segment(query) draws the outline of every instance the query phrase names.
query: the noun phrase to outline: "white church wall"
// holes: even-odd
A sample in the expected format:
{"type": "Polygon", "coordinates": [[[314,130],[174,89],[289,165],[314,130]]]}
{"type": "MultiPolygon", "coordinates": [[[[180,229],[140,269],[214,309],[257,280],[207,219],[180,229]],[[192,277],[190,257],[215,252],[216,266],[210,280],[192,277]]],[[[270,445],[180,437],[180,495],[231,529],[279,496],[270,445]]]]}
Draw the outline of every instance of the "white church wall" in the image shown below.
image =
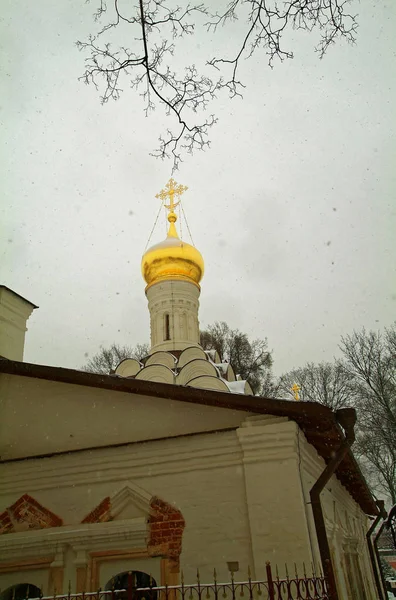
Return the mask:
{"type": "Polygon", "coordinates": [[[186,579],[194,579],[197,566],[201,569],[203,579],[211,579],[213,566],[221,577],[228,578],[227,561],[239,561],[241,574],[245,575],[249,565],[257,577],[264,577],[265,561],[270,560],[280,566],[287,562],[291,565],[298,561],[310,564],[310,546],[299,477],[296,447],[297,426],[288,420],[261,416],[248,419],[246,425],[238,430],[213,434],[205,434],[77,453],[3,465],[0,512],[24,493],[28,493],[44,506],[62,518],[66,524],[77,525],[106,497],[114,494],[129,481],[135,482],[151,496],[156,495],[180,509],[186,521],[181,562],[186,579]]]}
{"type": "Polygon", "coordinates": [[[262,565],[268,560],[277,565],[281,576],[285,574],[285,562],[291,568],[295,562],[302,573],[302,563],[310,564],[311,552],[297,457],[297,443],[298,425],[286,419],[260,415],[248,418],[243,427],[237,431],[243,452],[243,458],[246,486],[246,493],[255,566],[262,565]]]}
{"type": "MultiPolygon", "coordinates": [[[[2,466],[1,511],[24,493],[28,493],[44,506],[62,518],[66,524],[76,525],[106,497],[115,493],[130,479],[151,495],[160,497],[180,509],[186,522],[181,560],[186,580],[195,580],[197,566],[202,570],[202,580],[211,580],[215,566],[220,577],[229,578],[226,561],[239,561],[242,575],[247,575],[248,565],[252,565],[251,547],[240,448],[235,431],[212,434],[206,434],[133,445],[121,448],[102,449],[18,463],[10,463],[2,466]]],[[[261,572],[264,577],[264,563],[261,572]]]]}
{"type": "MultiPolygon", "coordinates": [[[[326,464],[305,438],[295,423],[282,418],[225,411],[219,424],[238,427],[245,418],[242,426],[235,430],[183,436],[80,451],[44,458],[6,463],[0,466],[0,513],[26,492],[77,531],[80,523],[104,498],[115,495],[130,482],[142,488],[148,499],[156,495],[181,511],[186,523],[183,536],[181,564],[187,582],[195,580],[196,568],[200,568],[202,581],[211,581],[214,566],[220,579],[228,579],[227,562],[238,561],[240,568],[237,577],[245,577],[249,565],[255,577],[264,577],[266,560],[278,565],[282,576],[284,562],[311,565],[312,557],[319,564],[316,536],[309,504],[309,491],[326,464]]],[[[120,442],[130,429],[131,437],[153,435],[154,427],[166,434],[169,410],[173,419],[191,430],[213,426],[217,413],[210,414],[204,406],[188,405],[184,419],[182,403],[173,403],[179,408],[178,419],[174,418],[176,408],[171,402],[137,397],[135,402],[128,394],[116,394],[91,396],[89,387],[71,386],[88,392],[88,399],[81,395],[68,411],[61,411],[61,395],[55,395],[51,408],[49,392],[60,391],[57,384],[49,387],[38,385],[32,400],[30,419],[35,405],[41,421],[46,409],[52,409],[51,420],[56,422],[55,411],[59,411],[59,423],[55,432],[64,444],[71,426],[80,444],[85,431],[90,446],[112,442],[111,431],[119,426],[118,410],[126,423],[116,440],[120,442]],[[112,421],[107,427],[93,418],[97,415],[112,421]],[[80,429],[79,421],[82,417],[89,420],[80,429]],[[120,405],[113,399],[121,395],[120,405]],[[124,419],[130,409],[131,419],[124,419]]],[[[367,526],[366,516],[337,479],[333,476],[322,496],[329,535],[335,535],[333,546],[338,561],[347,544],[354,543],[360,555],[368,598],[374,589],[364,536],[367,526]]],[[[17,378],[19,385],[16,392],[15,379],[11,387],[19,420],[26,395],[23,378],[17,378]]],[[[44,434],[33,420],[21,433],[30,452],[35,446],[31,439],[44,434]]],[[[65,569],[70,571],[72,558],[69,553],[65,558],[65,569]]],[[[341,567],[338,576],[346,589],[345,575],[341,567]]],[[[118,541],[111,544],[113,551],[118,541]]],[[[135,518],[144,514],[138,511],[135,518]]],[[[121,514],[115,518],[127,518],[121,514]]]]}
{"type": "Polygon", "coordinates": [[[2,400],[0,426],[0,454],[3,460],[113,444],[153,439],[238,426],[249,413],[199,405],[140,395],[12,375],[0,374],[0,396],[2,400]]]}
{"type": "MultiPolygon", "coordinates": [[[[236,461],[234,465],[213,466],[209,464],[200,471],[187,471],[180,476],[173,476],[170,480],[167,476],[157,477],[154,483],[163,498],[170,498],[181,511],[186,521],[186,526],[183,536],[183,549],[181,557],[181,568],[183,569],[186,581],[195,581],[197,567],[199,567],[202,581],[211,581],[213,577],[213,568],[217,568],[218,578],[229,579],[227,561],[238,561],[241,575],[245,578],[252,561],[250,533],[244,494],[243,475],[240,465],[236,461]]],[[[150,482],[144,480],[140,482],[147,486],[150,482]]],[[[264,564],[260,575],[264,577],[264,564]]]]}
{"type": "MultiPolygon", "coordinates": [[[[362,579],[366,596],[370,600],[377,600],[377,595],[365,534],[369,527],[368,518],[334,474],[321,494],[321,501],[331,553],[335,571],[340,600],[348,600],[352,597],[357,600],[363,600],[364,596],[359,596],[359,590],[351,590],[349,582],[351,567],[345,563],[345,555],[355,554],[359,564],[355,579],[362,579]]],[[[299,431],[299,449],[304,499],[306,507],[307,519],[310,534],[314,560],[317,568],[320,564],[320,557],[312,511],[310,507],[310,490],[326,466],[325,462],[318,454],[312,445],[308,443],[303,433],[299,431]]]]}

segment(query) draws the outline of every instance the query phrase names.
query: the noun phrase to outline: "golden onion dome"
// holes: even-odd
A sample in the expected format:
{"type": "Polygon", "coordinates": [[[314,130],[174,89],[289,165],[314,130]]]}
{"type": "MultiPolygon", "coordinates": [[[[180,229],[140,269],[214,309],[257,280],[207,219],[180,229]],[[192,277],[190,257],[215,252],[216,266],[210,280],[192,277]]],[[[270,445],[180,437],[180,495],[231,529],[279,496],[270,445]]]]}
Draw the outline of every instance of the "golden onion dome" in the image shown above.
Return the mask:
{"type": "Polygon", "coordinates": [[[204,274],[204,262],[201,253],[193,246],[184,242],[179,238],[175,225],[177,217],[172,210],[168,215],[168,220],[170,223],[167,238],[163,241],[149,248],[143,255],[141,266],[143,275],[148,287],[157,282],[176,279],[192,282],[198,286],[204,274]]]}

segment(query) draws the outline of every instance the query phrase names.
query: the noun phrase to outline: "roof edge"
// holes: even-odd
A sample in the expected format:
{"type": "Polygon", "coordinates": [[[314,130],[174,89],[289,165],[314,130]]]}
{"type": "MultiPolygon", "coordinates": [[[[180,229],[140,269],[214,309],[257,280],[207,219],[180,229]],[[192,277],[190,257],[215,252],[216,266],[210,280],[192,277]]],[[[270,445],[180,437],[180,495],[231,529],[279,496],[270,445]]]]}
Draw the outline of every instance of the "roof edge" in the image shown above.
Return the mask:
{"type": "Polygon", "coordinates": [[[0,372],[8,374],[99,388],[115,391],[160,397],[165,397],[173,400],[206,405],[261,414],[271,414],[277,416],[289,416],[293,419],[302,416],[307,417],[311,414],[322,417],[324,425],[329,429],[336,423],[334,415],[330,408],[318,404],[306,402],[294,402],[287,400],[250,396],[241,396],[228,392],[191,388],[187,388],[183,386],[122,377],[115,375],[98,374],[89,372],[59,367],[10,360],[0,357],[0,372]]]}
{"type": "MultiPolygon", "coordinates": [[[[115,375],[105,375],[70,369],[9,360],[0,357],[0,373],[99,388],[119,392],[144,395],[159,398],[259,414],[287,417],[297,423],[306,436],[308,441],[327,463],[335,447],[339,446],[345,437],[336,419],[335,414],[330,408],[318,403],[286,400],[243,395],[220,391],[208,390],[136,379],[123,378],[115,375]],[[323,440],[323,433],[327,433],[327,439],[323,440]]],[[[378,507],[362,473],[350,448],[347,455],[336,470],[337,477],[367,515],[378,515],[378,507]]]]}
{"type": "Polygon", "coordinates": [[[2,284],[0,284],[0,289],[4,289],[10,292],[24,301],[33,307],[33,310],[36,309],[40,308],[39,307],[16,292],[7,286],[2,284]]]}

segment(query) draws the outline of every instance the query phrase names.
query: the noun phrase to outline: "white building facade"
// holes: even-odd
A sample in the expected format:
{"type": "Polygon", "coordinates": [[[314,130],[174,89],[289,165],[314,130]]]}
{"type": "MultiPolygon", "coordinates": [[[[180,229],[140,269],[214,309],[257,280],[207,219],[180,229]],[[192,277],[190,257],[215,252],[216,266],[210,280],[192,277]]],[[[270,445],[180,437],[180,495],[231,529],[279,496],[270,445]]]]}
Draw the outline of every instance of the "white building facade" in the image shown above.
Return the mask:
{"type": "MultiPolygon", "coordinates": [[[[157,584],[179,585],[183,570],[185,582],[194,581],[198,567],[202,581],[211,581],[214,567],[220,580],[229,580],[231,563],[240,577],[264,578],[266,561],[278,565],[280,576],[285,574],[284,565],[322,569],[318,530],[314,522],[310,495],[313,486],[344,442],[344,434],[332,410],[317,404],[255,398],[251,389],[216,352],[206,352],[200,347],[198,314],[200,287],[204,266],[200,252],[177,237],[173,183],[165,191],[170,195],[169,233],[165,241],[150,248],[143,256],[142,265],[151,322],[151,353],[142,361],[126,359],[113,374],[103,375],[23,363],[25,322],[35,306],[5,287],[0,299],[5,298],[0,335],[0,531],[0,590],[7,590],[0,600],[11,600],[11,590],[25,583],[45,595],[106,589],[118,575],[130,571],[150,575],[157,584]]],[[[340,600],[373,600],[378,598],[366,541],[368,517],[378,515],[378,508],[349,449],[319,496],[327,541],[340,600]]]]}

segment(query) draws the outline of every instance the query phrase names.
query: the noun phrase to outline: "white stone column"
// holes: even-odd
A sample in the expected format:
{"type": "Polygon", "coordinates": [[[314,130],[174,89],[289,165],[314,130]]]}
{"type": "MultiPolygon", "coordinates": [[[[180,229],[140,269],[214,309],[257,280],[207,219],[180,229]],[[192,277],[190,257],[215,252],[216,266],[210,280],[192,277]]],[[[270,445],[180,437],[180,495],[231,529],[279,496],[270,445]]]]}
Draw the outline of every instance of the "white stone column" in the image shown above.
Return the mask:
{"type": "Polygon", "coordinates": [[[86,548],[78,546],[74,548],[75,554],[75,558],[73,562],[73,566],[75,570],[74,578],[75,580],[75,592],[80,593],[87,591],[89,587],[88,580],[88,554],[86,548]]]}
{"type": "Polygon", "coordinates": [[[246,491],[246,497],[250,526],[254,564],[256,576],[264,571],[266,561],[270,561],[274,568],[277,563],[280,576],[284,576],[285,562],[292,572],[295,562],[302,573],[302,562],[310,566],[312,558],[301,480],[299,470],[298,435],[298,424],[285,418],[260,415],[256,417],[249,417],[237,431],[242,450],[246,491]]]}
{"type": "Polygon", "coordinates": [[[191,346],[199,346],[199,323],[198,316],[200,288],[194,283],[176,279],[155,283],[146,289],[146,293],[150,315],[151,333],[151,353],[161,350],[165,351],[182,350],[191,346]]]}

